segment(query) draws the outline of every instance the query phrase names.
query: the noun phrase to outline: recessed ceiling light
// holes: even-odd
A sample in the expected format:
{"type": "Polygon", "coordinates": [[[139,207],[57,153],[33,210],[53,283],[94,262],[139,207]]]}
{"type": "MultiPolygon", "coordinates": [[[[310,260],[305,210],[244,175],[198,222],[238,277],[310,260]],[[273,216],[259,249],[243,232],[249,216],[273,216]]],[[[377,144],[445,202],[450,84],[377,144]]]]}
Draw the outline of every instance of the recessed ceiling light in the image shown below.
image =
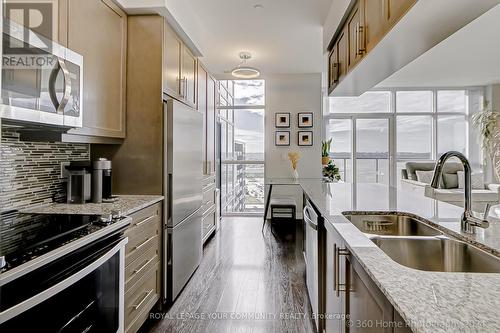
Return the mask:
{"type": "Polygon", "coordinates": [[[260,9],[264,8],[264,5],[259,3],[260,4],[255,4],[253,7],[256,9],[260,9]]]}

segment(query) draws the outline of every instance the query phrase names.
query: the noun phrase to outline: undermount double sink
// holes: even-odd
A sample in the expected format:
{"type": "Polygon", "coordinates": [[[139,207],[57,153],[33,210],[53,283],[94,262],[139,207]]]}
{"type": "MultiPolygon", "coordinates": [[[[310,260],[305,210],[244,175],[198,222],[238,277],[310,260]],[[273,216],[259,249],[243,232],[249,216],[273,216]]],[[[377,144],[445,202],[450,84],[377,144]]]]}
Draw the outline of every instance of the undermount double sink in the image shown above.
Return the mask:
{"type": "Polygon", "coordinates": [[[384,215],[378,214],[369,214],[361,212],[348,212],[343,215],[361,231],[369,236],[372,241],[393,260],[404,266],[425,271],[454,272],[500,273],[500,259],[467,243],[445,236],[440,230],[436,229],[417,219],[404,213],[393,213],[384,215]]]}

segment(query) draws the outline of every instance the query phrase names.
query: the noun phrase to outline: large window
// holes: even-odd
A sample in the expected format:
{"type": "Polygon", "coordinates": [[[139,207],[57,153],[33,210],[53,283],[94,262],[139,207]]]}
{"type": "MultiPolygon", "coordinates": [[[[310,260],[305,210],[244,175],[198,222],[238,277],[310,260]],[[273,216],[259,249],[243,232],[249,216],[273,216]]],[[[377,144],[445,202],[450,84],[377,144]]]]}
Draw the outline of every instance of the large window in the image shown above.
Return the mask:
{"type": "Polygon", "coordinates": [[[264,206],[264,144],[265,84],[264,80],[225,80],[219,82],[220,99],[219,114],[219,119],[221,123],[221,195],[222,213],[226,215],[231,214],[262,214],[264,206]]]}
{"type": "MultiPolygon", "coordinates": [[[[407,161],[434,160],[443,153],[450,150],[455,150],[469,155],[469,144],[474,140],[469,140],[469,119],[471,114],[478,111],[477,106],[482,104],[483,89],[479,88],[468,89],[429,89],[370,91],[358,97],[330,97],[329,113],[325,117],[325,138],[333,138],[332,152],[331,156],[341,172],[342,179],[347,182],[374,182],[397,185],[401,170],[407,161]]],[[[481,162],[475,153],[468,157],[473,159],[472,164],[477,167],[481,162]]]]}

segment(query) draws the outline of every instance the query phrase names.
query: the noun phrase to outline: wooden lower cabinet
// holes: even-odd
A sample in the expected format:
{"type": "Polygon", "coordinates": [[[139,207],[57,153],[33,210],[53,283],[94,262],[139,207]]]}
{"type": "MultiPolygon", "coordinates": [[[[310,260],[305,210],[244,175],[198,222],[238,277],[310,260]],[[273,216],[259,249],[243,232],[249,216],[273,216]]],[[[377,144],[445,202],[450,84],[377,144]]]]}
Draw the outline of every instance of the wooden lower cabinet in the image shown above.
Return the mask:
{"type": "Polygon", "coordinates": [[[331,226],[326,226],[332,228],[328,230],[326,240],[326,251],[325,262],[326,266],[325,295],[325,321],[324,325],[326,332],[342,333],[346,331],[345,320],[346,295],[345,290],[346,267],[347,261],[345,257],[340,255],[339,250],[344,248],[344,241],[331,226]]]}
{"type": "Polygon", "coordinates": [[[139,329],[149,316],[149,313],[152,308],[160,298],[161,280],[161,270],[160,263],[158,263],[148,271],[133,287],[126,291],[125,296],[125,332],[137,332],[139,329]]]}
{"type": "Polygon", "coordinates": [[[148,317],[150,311],[160,298],[162,273],[161,268],[161,235],[162,225],[161,221],[162,211],[162,206],[160,202],[141,210],[131,215],[132,219],[131,224],[125,233],[129,240],[126,246],[125,263],[125,304],[124,308],[125,318],[125,332],[135,333],[141,326],[148,317]]]}
{"type": "Polygon", "coordinates": [[[370,332],[377,333],[393,333],[393,321],[394,311],[392,305],[382,293],[353,256],[349,256],[349,268],[347,271],[348,290],[346,310],[349,315],[349,333],[356,333],[361,332],[366,333],[370,332]]]}
{"type": "Polygon", "coordinates": [[[326,277],[323,295],[325,303],[325,320],[324,325],[326,333],[411,333],[410,329],[385,296],[371,279],[355,257],[351,255],[343,239],[332,225],[326,223],[326,245],[325,268],[326,277]]]}
{"type": "Polygon", "coordinates": [[[406,323],[399,313],[396,311],[394,311],[394,320],[395,324],[396,324],[393,332],[396,333],[411,333],[413,332],[410,327],[410,326],[406,324],[406,323]]]}
{"type": "Polygon", "coordinates": [[[211,176],[206,178],[203,182],[203,196],[202,209],[203,213],[202,218],[202,235],[203,243],[205,243],[211,235],[215,232],[216,228],[216,199],[215,201],[216,190],[215,177],[211,176]]]}

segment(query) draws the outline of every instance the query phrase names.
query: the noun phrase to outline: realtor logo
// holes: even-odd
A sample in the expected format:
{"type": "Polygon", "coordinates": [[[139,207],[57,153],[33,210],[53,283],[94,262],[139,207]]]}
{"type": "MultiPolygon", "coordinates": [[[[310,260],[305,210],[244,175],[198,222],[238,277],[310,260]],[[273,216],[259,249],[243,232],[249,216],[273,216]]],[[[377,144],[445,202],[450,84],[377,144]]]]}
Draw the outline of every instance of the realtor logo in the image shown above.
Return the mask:
{"type": "Polygon", "coordinates": [[[4,25],[3,29],[9,29],[8,34],[11,36],[16,36],[16,38],[10,38],[8,42],[3,41],[3,50],[4,54],[15,54],[30,53],[27,49],[35,47],[42,50],[49,51],[52,45],[38,36],[43,36],[49,41],[53,39],[53,3],[49,0],[45,2],[41,1],[36,2],[7,0],[4,6],[4,16],[13,24],[4,25]]]}

